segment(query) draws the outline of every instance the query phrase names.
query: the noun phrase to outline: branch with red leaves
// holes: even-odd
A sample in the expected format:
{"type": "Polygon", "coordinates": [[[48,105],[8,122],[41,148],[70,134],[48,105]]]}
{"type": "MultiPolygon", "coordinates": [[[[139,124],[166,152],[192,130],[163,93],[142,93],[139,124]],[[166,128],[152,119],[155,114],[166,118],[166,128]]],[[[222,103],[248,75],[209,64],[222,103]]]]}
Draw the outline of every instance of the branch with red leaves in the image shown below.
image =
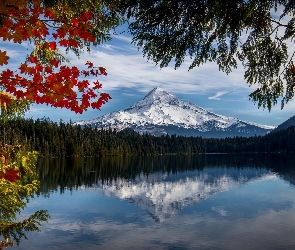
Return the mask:
{"type": "MultiPolygon", "coordinates": [[[[95,41],[95,37],[91,33],[92,26],[96,26],[100,19],[94,19],[90,10],[81,12],[80,16],[70,18],[67,13],[71,13],[69,7],[59,5],[55,9],[43,7],[41,2],[37,0],[21,8],[13,8],[9,5],[5,10],[5,15],[1,10],[2,22],[2,26],[0,26],[0,37],[5,41],[10,41],[14,43],[20,43],[29,40],[34,44],[35,48],[27,58],[26,62],[22,63],[18,69],[14,71],[7,69],[0,72],[0,85],[5,92],[10,94],[11,98],[24,99],[31,102],[48,104],[54,107],[67,108],[77,113],[81,113],[90,107],[98,109],[111,98],[109,94],[96,92],[103,86],[98,80],[88,81],[89,78],[96,78],[102,75],[107,76],[106,69],[102,67],[94,67],[92,62],[86,61],[87,69],[80,69],[74,66],[70,67],[66,64],[63,55],[60,54],[59,49],[63,47],[67,50],[71,49],[75,52],[95,41]]],[[[5,51],[0,51],[0,66],[7,65],[9,58],[5,51]]],[[[4,94],[0,94],[0,101],[9,103],[9,96],[4,94]]]]}

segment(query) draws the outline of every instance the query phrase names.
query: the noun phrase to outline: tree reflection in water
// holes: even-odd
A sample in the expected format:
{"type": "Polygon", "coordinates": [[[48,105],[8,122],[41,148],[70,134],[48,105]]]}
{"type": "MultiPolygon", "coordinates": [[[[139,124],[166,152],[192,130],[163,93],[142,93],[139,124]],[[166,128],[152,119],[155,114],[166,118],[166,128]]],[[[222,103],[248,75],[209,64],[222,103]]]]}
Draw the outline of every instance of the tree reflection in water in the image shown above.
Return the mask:
{"type": "Polygon", "coordinates": [[[90,187],[96,184],[107,184],[121,178],[127,180],[133,180],[140,175],[148,176],[156,172],[168,174],[183,173],[193,170],[203,170],[203,168],[225,166],[228,168],[260,168],[264,166],[295,184],[295,170],[293,166],[295,156],[291,155],[275,154],[236,154],[222,155],[217,155],[170,156],[154,156],[138,157],[134,156],[126,157],[101,157],[103,158],[92,157],[40,159],[37,165],[37,170],[41,183],[40,191],[38,191],[38,195],[48,196],[53,191],[58,191],[62,193],[66,190],[74,190],[82,186],[90,187]]]}
{"type": "Polygon", "coordinates": [[[282,198],[282,194],[287,194],[286,189],[279,190],[275,195],[268,195],[269,190],[274,191],[283,178],[293,185],[295,183],[294,156],[263,154],[244,155],[207,155],[185,156],[137,157],[74,158],[54,159],[40,159],[37,170],[41,181],[40,196],[51,196],[52,199],[38,198],[38,204],[32,206],[27,214],[45,204],[54,218],[41,234],[40,239],[36,234],[32,234],[32,244],[36,249],[53,248],[57,244],[60,249],[76,248],[95,249],[99,248],[122,249],[134,248],[138,249],[145,244],[149,244],[150,249],[155,248],[155,241],[159,249],[167,247],[167,241],[173,246],[187,246],[186,249],[194,249],[188,246],[205,246],[216,249],[228,249],[217,246],[231,239],[238,245],[242,242],[250,248],[247,242],[256,242],[261,249],[268,249],[262,243],[273,239],[281,244],[285,241],[287,231],[293,226],[291,217],[294,198],[288,199],[282,198]],[[282,221],[287,224],[274,235],[269,229],[283,226],[276,221],[282,221]],[[275,176],[274,182],[260,181],[260,176],[275,176]],[[238,185],[226,192],[221,188],[232,183],[238,185]],[[205,240],[213,235],[217,238],[214,244],[205,240]],[[150,197],[150,191],[157,191],[161,196],[157,196],[152,192],[150,197]],[[257,225],[261,225],[261,232],[256,231],[257,225]],[[201,188],[192,189],[194,183],[201,188]],[[262,186],[267,187],[273,186],[269,189],[258,188],[262,186]],[[255,237],[248,234],[255,231],[255,237]],[[210,196],[213,191],[214,199],[210,196]],[[238,236],[234,241],[233,235],[238,236]],[[273,211],[280,211],[273,215],[273,211]],[[221,182],[229,180],[233,182],[221,182]],[[280,215],[287,213],[285,217],[280,215]],[[45,202],[39,204],[41,200],[45,202]],[[55,238],[55,242],[50,241],[55,238]],[[157,197],[161,199],[152,199],[157,197]]]}
{"type": "Polygon", "coordinates": [[[39,231],[39,227],[41,226],[41,222],[47,222],[49,216],[46,210],[39,210],[24,220],[17,221],[17,217],[26,206],[29,201],[29,199],[34,197],[34,192],[38,190],[39,184],[38,177],[36,171],[36,166],[37,156],[36,152],[29,152],[23,149],[21,145],[14,146],[3,144],[0,147],[0,235],[4,238],[0,242],[0,249],[2,249],[13,245],[15,240],[18,246],[21,238],[27,239],[26,232],[31,231],[39,231]]]}

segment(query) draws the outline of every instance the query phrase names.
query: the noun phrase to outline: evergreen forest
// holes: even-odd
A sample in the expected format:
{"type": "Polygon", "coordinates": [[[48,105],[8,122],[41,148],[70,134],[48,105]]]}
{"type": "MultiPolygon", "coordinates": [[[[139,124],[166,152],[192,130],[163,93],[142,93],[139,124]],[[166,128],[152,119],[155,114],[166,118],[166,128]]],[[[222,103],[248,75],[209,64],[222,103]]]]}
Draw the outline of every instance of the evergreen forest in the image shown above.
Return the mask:
{"type": "Polygon", "coordinates": [[[47,157],[82,156],[112,156],[151,155],[167,155],[171,154],[184,155],[211,153],[247,153],[251,152],[264,153],[278,152],[283,153],[295,153],[295,127],[291,126],[287,129],[269,133],[264,136],[240,137],[226,138],[220,139],[214,138],[190,137],[171,135],[163,135],[159,137],[148,134],[140,134],[130,129],[119,131],[108,129],[92,128],[87,126],[83,127],[71,123],[66,123],[61,120],[59,123],[54,122],[47,118],[37,119],[17,119],[5,122],[0,124],[0,143],[14,145],[20,144],[30,151],[34,150],[39,152],[40,156],[47,157]]]}

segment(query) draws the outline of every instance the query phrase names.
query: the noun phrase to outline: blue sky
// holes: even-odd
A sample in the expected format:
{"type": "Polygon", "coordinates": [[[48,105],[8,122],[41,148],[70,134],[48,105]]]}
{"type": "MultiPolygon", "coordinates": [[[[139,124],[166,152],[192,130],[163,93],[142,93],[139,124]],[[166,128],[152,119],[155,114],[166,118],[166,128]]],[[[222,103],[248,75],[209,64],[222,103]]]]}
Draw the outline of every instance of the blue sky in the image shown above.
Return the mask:
{"type": "MultiPolygon", "coordinates": [[[[190,62],[188,57],[181,67],[175,70],[173,63],[166,68],[162,68],[143,57],[142,52],[135,46],[131,44],[131,38],[126,32],[120,33],[126,29],[122,27],[116,31],[117,35],[113,35],[113,41],[94,47],[89,55],[86,51],[79,59],[71,53],[66,56],[71,60],[71,64],[81,66],[88,60],[92,61],[96,66],[104,66],[107,70],[108,76],[102,76],[97,79],[104,85],[101,91],[109,93],[113,98],[99,110],[90,109],[82,114],[75,114],[74,112],[64,109],[58,109],[43,105],[32,105],[31,110],[25,114],[25,118],[37,118],[48,117],[52,120],[57,122],[61,119],[66,122],[73,121],[88,120],[96,118],[110,112],[124,109],[138,101],[144,98],[149,91],[156,87],[160,87],[168,92],[177,96],[184,101],[190,101],[201,107],[218,114],[238,118],[245,121],[273,126],[277,126],[289,118],[294,115],[295,105],[295,100],[288,103],[282,111],[279,105],[275,106],[271,111],[260,109],[250,100],[248,96],[255,88],[247,85],[243,77],[244,71],[242,65],[228,75],[219,71],[216,63],[207,63],[197,68],[188,71],[190,62]]],[[[7,50],[7,54],[11,57],[9,64],[10,67],[16,66],[23,62],[26,55],[30,50],[30,44],[23,44],[19,46],[12,46],[2,42],[0,44],[0,50],[7,50]]]]}

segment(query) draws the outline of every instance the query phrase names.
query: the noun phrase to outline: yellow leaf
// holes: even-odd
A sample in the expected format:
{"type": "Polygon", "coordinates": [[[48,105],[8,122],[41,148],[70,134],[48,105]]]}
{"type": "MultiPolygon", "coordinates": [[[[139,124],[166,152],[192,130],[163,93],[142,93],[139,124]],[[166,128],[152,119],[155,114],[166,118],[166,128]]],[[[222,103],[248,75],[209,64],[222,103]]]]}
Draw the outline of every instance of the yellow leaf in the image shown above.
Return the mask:
{"type": "Polygon", "coordinates": [[[6,55],[6,51],[1,51],[0,49],[0,66],[5,65],[3,64],[8,64],[8,62],[9,56],[6,55]]]}

